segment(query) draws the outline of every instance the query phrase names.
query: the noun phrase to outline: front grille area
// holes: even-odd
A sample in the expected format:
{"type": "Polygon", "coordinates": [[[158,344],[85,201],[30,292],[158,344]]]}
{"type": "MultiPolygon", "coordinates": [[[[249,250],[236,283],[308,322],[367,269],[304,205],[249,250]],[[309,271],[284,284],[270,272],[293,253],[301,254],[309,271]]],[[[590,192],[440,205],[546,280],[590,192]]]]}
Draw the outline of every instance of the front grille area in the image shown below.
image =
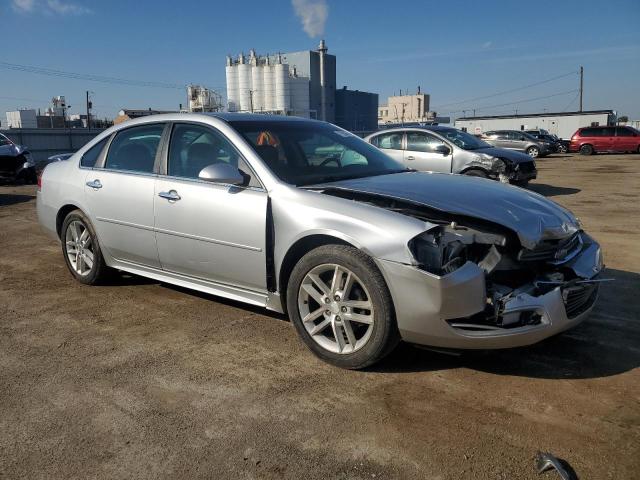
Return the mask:
{"type": "Polygon", "coordinates": [[[530,250],[522,249],[518,255],[518,259],[522,261],[543,261],[548,262],[561,263],[565,260],[573,256],[582,245],[579,231],[567,239],[556,241],[549,241],[542,243],[539,247],[534,250],[530,250]]]}
{"type": "Polygon", "coordinates": [[[562,292],[566,313],[568,318],[574,318],[588,310],[594,303],[596,299],[598,291],[598,283],[586,284],[576,285],[564,288],[562,292]]]}

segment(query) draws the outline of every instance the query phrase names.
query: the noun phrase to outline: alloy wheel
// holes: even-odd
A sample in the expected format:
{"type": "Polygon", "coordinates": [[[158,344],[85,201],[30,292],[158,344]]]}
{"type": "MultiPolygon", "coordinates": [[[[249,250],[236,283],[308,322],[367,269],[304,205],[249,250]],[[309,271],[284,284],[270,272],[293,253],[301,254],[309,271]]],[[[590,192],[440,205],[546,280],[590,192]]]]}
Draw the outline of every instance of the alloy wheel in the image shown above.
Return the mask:
{"type": "Polygon", "coordinates": [[[298,306],[300,317],[307,332],[314,341],[328,351],[340,354],[350,354],[362,348],[370,339],[374,325],[374,309],[370,294],[361,280],[351,271],[343,266],[335,264],[323,264],[315,267],[306,274],[300,286],[298,296],[298,306]]]}
{"type": "Polygon", "coordinates": [[[534,147],[530,147],[527,152],[530,156],[534,158],[538,157],[539,153],[539,152],[538,148],[534,147]]]}
{"type": "Polygon", "coordinates": [[[78,220],[74,220],[68,225],[65,236],[66,253],[71,266],[76,273],[82,276],[88,275],[93,267],[94,259],[94,248],[91,234],[86,225],[82,222],[78,220]]]}

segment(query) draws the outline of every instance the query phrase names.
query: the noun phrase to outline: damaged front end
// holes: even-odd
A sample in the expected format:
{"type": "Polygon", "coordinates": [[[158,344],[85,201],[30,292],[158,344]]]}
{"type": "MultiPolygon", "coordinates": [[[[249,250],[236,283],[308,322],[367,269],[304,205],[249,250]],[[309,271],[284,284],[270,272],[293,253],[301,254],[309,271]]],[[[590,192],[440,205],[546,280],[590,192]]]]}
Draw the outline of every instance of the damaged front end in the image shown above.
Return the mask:
{"type": "Polygon", "coordinates": [[[450,327],[467,335],[480,335],[540,326],[551,325],[557,317],[570,321],[590,310],[597,298],[599,283],[603,280],[595,278],[603,267],[602,258],[599,246],[584,232],[578,231],[563,239],[545,240],[533,249],[522,248],[510,234],[491,233],[452,222],[446,225],[439,225],[413,239],[409,246],[418,267],[429,273],[443,277],[452,274],[469,262],[478,266],[484,276],[486,297],[483,308],[474,314],[459,318],[443,318],[450,327]]]}
{"type": "Polygon", "coordinates": [[[490,178],[501,181],[503,183],[523,184],[537,177],[537,171],[534,159],[525,161],[515,162],[506,158],[498,157],[483,153],[477,155],[466,165],[462,169],[463,173],[469,170],[478,169],[485,171],[490,178]]]}

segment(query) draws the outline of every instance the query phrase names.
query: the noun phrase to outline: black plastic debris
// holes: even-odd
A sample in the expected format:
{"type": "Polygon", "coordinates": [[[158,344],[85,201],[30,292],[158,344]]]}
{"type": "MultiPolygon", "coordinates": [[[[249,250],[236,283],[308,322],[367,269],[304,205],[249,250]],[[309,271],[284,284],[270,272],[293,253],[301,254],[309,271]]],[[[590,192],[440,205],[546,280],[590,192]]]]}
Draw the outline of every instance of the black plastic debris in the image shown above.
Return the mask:
{"type": "Polygon", "coordinates": [[[548,452],[538,452],[536,456],[535,467],[539,475],[549,470],[554,469],[559,474],[561,479],[566,480],[578,480],[578,478],[574,471],[567,462],[559,458],[548,452]]]}

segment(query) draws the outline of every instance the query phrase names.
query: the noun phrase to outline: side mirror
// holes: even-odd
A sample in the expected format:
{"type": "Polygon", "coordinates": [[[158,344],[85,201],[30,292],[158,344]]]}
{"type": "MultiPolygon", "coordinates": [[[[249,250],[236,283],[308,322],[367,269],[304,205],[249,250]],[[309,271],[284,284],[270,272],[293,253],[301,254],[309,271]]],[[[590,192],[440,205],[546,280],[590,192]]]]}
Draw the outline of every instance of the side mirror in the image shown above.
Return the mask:
{"type": "Polygon", "coordinates": [[[244,179],[238,168],[226,163],[215,163],[204,168],[199,172],[198,179],[212,183],[216,183],[232,185],[241,185],[244,183],[244,179]]]}
{"type": "Polygon", "coordinates": [[[439,153],[440,153],[444,156],[448,156],[451,152],[451,150],[447,145],[441,144],[434,147],[434,152],[439,153]]]}

